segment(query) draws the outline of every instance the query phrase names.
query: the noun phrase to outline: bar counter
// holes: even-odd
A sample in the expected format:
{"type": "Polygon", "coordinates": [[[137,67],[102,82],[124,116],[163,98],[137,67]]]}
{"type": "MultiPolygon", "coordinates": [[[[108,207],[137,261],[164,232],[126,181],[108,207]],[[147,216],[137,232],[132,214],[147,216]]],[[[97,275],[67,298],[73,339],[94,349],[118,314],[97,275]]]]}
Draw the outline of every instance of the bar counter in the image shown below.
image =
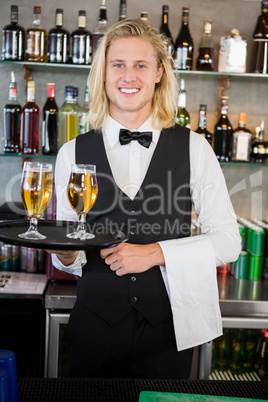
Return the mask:
{"type": "Polygon", "coordinates": [[[89,402],[138,402],[141,391],[152,391],[174,393],[179,393],[201,395],[213,395],[240,398],[246,398],[267,400],[268,396],[268,382],[226,381],[186,380],[163,380],[107,379],[37,379],[19,379],[19,390],[20,402],[66,402],[70,401],[89,402]]]}

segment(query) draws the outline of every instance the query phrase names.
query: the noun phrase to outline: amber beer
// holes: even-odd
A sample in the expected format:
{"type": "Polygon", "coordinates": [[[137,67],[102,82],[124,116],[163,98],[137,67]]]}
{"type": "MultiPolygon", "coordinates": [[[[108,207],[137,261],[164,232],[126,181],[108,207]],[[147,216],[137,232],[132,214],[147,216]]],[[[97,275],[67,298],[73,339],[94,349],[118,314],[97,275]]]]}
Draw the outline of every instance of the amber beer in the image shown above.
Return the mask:
{"type": "Polygon", "coordinates": [[[39,219],[46,207],[50,199],[52,192],[52,178],[53,174],[52,171],[44,169],[45,170],[35,170],[32,168],[26,172],[22,179],[21,186],[21,196],[24,207],[27,213],[28,217],[35,218],[39,219]]]}
{"type": "Polygon", "coordinates": [[[88,212],[93,206],[97,198],[98,192],[98,188],[96,180],[96,176],[89,173],[77,172],[71,172],[70,178],[67,189],[67,193],[70,204],[75,211],[79,214],[87,214],[88,212]]]}

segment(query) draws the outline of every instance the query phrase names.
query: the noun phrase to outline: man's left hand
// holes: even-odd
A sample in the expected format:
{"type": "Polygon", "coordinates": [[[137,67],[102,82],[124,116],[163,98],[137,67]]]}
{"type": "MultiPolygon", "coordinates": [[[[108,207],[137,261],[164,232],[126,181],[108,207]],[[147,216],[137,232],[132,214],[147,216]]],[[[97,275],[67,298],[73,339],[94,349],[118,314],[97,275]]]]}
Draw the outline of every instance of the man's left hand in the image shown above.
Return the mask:
{"type": "Polygon", "coordinates": [[[160,246],[156,243],[149,244],[145,245],[141,245],[126,243],[121,243],[114,247],[110,248],[102,249],[100,253],[101,257],[104,259],[106,264],[109,265],[111,270],[115,271],[116,275],[121,276],[132,273],[139,273],[144,272],[156,265],[165,265],[164,257],[160,246]]]}

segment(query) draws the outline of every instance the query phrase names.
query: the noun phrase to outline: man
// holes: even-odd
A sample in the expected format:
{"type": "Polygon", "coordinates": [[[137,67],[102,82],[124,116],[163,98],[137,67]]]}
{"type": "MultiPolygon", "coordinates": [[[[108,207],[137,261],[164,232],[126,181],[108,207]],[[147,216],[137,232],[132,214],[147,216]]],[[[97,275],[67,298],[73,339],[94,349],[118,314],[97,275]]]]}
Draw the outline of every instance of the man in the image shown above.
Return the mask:
{"type": "Polygon", "coordinates": [[[92,228],[118,227],[129,235],[128,241],[111,248],[93,249],[87,252],[57,252],[52,261],[56,267],[78,275],[77,300],[69,320],[70,375],[82,377],[189,378],[193,347],[213,339],[222,333],[216,278],[216,266],[236,260],[240,250],[240,238],[234,212],[231,205],[222,172],[211,147],[203,137],[175,124],[178,88],[163,40],[155,28],[139,20],[129,19],[116,23],[105,35],[95,56],[89,77],[90,119],[93,130],[64,145],[59,152],[56,165],[56,182],[58,209],[58,219],[76,220],[76,215],[68,203],[66,189],[71,163],[96,163],[99,189],[97,201],[87,217],[92,228]],[[202,227],[202,235],[190,237],[192,204],[202,227]]]}

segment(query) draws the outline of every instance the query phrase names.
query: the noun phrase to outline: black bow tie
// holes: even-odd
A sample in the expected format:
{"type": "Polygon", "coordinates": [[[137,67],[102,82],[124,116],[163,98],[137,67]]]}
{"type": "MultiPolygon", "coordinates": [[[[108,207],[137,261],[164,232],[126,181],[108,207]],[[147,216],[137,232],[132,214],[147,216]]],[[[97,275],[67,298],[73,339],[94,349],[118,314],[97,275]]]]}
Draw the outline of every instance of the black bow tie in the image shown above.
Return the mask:
{"type": "Polygon", "coordinates": [[[125,145],[129,143],[133,140],[138,140],[139,144],[147,148],[149,148],[150,144],[152,141],[152,132],[131,132],[130,130],[124,129],[120,129],[119,136],[119,140],[121,145],[125,145]]]}

